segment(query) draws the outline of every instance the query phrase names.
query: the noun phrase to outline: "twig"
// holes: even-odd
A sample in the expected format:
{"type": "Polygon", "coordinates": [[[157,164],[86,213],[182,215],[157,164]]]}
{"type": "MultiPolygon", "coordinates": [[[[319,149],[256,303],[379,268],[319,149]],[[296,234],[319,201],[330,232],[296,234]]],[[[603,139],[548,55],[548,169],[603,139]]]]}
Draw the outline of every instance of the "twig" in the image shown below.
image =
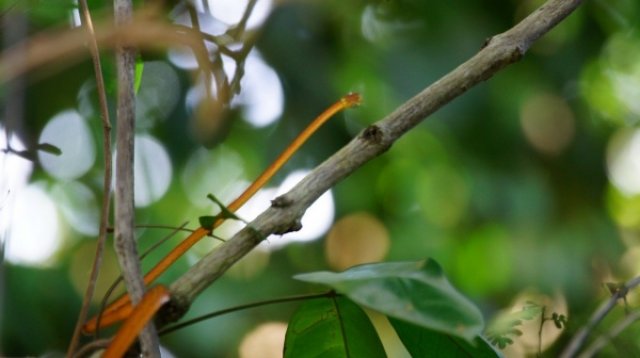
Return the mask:
{"type": "Polygon", "coordinates": [[[542,355],[542,339],[543,327],[546,320],[545,315],[546,310],[546,306],[543,305],[541,310],[540,319],[540,323],[538,331],[538,346],[537,357],[541,357],[542,355]]]}
{"type": "Polygon", "coordinates": [[[94,71],[96,79],[96,85],[99,101],[103,132],[103,158],[105,169],[103,180],[103,190],[99,232],[93,264],[80,311],[69,347],[67,353],[67,357],[72,357],[77,347],[82,327],[87,317],[92,297],[93,297],[97,280],[103,259],[104,248],[106,240],[110,208],[111,185],[112,179],[111,131],[111,125],[107,102],[105,86],[101,65],[98,45],[95,37],[95,33],[91,16],[86,0],[80,0],[79,4],[81,12],[81,18],[88,35],[89,47],[94,67],[94,71]]]}
{"type": "Polygon", "coordinates": [[[76,352],[72,357],[77,358],[88,356],[93,356],[89,354],[100,349],[105,349],[110,343],[112,339],[99,339],[91,342],[85,345],[76,352]]]}
{"type": "MultiPolygon", "coordinates": [[[[145,292],[145,287],[142,277],[142,273],[135,240],[134,181],[133,170],[134,156],[135,98],[134,85],[135,49],[125,42],[121,42],[116,47],[116,60],[118,83],[117,100],[117,137],[116,146],[117,152],[116,165],[115,204],[115,234],[114,247],[122,272],[125,284],[133,304],[140,302],[145,292]]],[[[143,357],[160,357],[158,338],[152,321],[140,332],[141,353],[143,357]]],[[[114,0],[114,10],[116,26],[131,23],[133,14],[132,0],[114,0]]]]}
{"type": "Polygon", "coordinates": [[[348,144],[314,170],[290,191],[274,201],[271,207],[261,214],[247,227],[240,231],[223,245],[203,258],[170,286],[172,297],[171,307],[176,309],[174,319],[186,311],[193,300],[232,265],[261,242],[262,238],[272,234],[282,234],[300,227],[299,221],[305,210],[322,194],[364,164],[384,152],[399,138],[431,114],[478,83],[488,79],[504,67],[519,60],[536,40],[565,18],[580,4],[581,0],[550,0],[511,29],[488,40],[479,53],[402,105],[385,118],[367,128],[348,144]]]}
{"type": "MultiPolygon", "coordinates": [[[[211,99],[212,95],[211,92],[212,84],[212,80],[213,72],[206,70],[210,67],[215,69],[210,63],[208,52],[204,39],[203,39],[200,45],[200,51],[207,53],[207,57],[201,60],[206,60],[207,64],[199,63],[203,73],[204,77],[204,84],[206,96],[211,99]]],[[[187,3],[187,10],[189,14],[192,26],[198,33],[202,33],[200,26],[197,12],[192,3],[187,3]]],[[[216,69],[216,79],[217,93],[221,93],[222,89],[220,86],[220,82],[217,78],[220,71],[216,69]]],[[[225,76],[224,71],[221,71],[222,75],[225,76]]],[[[200,57],[196,57],[197,60],[200,57]]]]}
{"type": "Polygon", "coordinates": [[[241,37],[244,32],[246,28],[249,18],[252,13],[255,6],[258,0],[249,0],[249,1],[242,16],[240,21],[232,28],[233,33],[233,37],[236,38],[241,37]]]}
{"type": "Polygon", "coordinates": [[[640,285],[640,275],[626,282],[623,289],[618,290],[612,294],[612,297],[608,300],[602,303],[598,309],[593,313],[587,324],[583,327],[575,334],[570,342],[562,353],[561,357],[566,358],[575,357],[579,351],[584,345],[588,336],[591,332],[617,304],[618,300],[624,298],[629,290],[639,285],[640,285]]]}
{"type": "Polygon", "coordinates": [[[640,311],[635,311],[627,315],[623,319],[619,321],[614,325],[612,327],[609,332],[606,333],[601,336],[585,349],[579,356],[579,358],[589,358],[594,356],[603,348],[614,338],[632,324],[640,320],[640,311]]]}
{"type": "Polygon", "coordinates": [[[231,45],[238,42],[244,42],[247,37],[255,36],[255,31],[245,31],[243,35],[239,37],[234,38],[227,34],[214,35],[204,32],[200,32],[194,28],[184,25],[177,24],[173,25],[177,32],[182,33],[189,33],[197,35],[205,40],[214,44],[217,46],[219,51],[224,54],[229,56],[233,56],[234,52],[227,47],[231,45]]]}
{"type": "MultiPolygon", "coordinates": [[[[96,327],[94,334],[94,338],[98,338],[100,331],[102,315],[113,292],[123,280],[123,276],[120,274],[107,290],[101,302],[99,312],[97,316],[96,327]]],[[[177,227],[172,227],[156,225],[150,225],[146,227],[161,228],[171,228],[172,232],[167,235],[163,238],[154,244],[144,252],[140,256],[141,262],[147,255],[180,231],[187,231],[192,232],[193,230],[183,228],[189,223],[185,221],[181,226],[177,227]]],[[[142,227],[142,225],[138,225],[137,228],[142,227]]]]}
{"type": "Polygon", "coordinates": [[[157,333],[160,335],[164,335],[211,318],[241,310],[258,307],[266,305],[289,302],[312,299],[321,298],[334,297],[338,295],[334,290],[322,293],[299,295],[278,298],[250,303],[228,308],[210,313],[164,328],[157,333]]]}
{"type": "MultiPolygon", "coordinates": [[[[177,227],[169,225],[153,224],[139,224],[134,226],[137,229],[143,228],[148,229],[158,229],[175,230],[185,232],[191,232],[195,231],[193,229],[189,229],[182,226],[177,227]]],[[[108,227],[107,230],[108,233],[113,233],[116,229],[112,227],[108,227]]]]}

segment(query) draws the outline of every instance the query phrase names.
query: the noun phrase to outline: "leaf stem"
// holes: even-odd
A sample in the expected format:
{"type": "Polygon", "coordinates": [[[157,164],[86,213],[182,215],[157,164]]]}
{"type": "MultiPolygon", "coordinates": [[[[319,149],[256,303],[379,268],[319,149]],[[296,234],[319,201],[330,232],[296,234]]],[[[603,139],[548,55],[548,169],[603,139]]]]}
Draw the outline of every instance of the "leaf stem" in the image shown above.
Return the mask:
{"type": "Polygon", "coordinates": [[[78,345],[82,326],[87,318],[88,313],[91,300],[95,292],[96,283],[103,260],[110,209],[110,205],[112,173],[111,136],[111,124],[107,102],[106,92],[99,51],[92,19],[90,11],[86,0],[80,0],[79,5],[81,12],[81,18],[88,35],[89,50],[91,54],[96,80],[96,87],[98,95],[102,122],[103,142],[103,159],[105,168],[103,178],[103,185],[102,202],[99,232],[93,264],[81,307],[67,353],[67,357],[72,357],[78,345]]]}
{"type": "Polygon", "coordinates": [[[329,298],[339,296],[334,290],[331,290],[323,293],[298,295],[290,296],[267,300],[259,301],[241,305],[209,313],[184,322],[163,328],[157,333],[161,336],[194,324],[222,315],[242,310],[268,305],[282,303],[321,298],[329,298]]]}

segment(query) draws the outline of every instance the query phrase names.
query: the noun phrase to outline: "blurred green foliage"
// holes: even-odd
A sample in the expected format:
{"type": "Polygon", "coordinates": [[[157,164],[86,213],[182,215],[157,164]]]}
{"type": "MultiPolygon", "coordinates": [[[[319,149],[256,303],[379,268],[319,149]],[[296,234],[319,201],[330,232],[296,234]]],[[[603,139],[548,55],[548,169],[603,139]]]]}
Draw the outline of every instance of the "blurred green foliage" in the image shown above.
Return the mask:
{"type": "MultiPolygon", "coordinates": [[[[434,257],[457,288],[479,305],[487,318],[510,305],[517,294],[529,288],[551,295],[560,292],[568,301],[569,324],[562,337],[545,354],[554,357],[607,293],[601,283],[613,279],[623,281],[638,273],[639,265],[625,265],[625,257],[639,246],[639,196],[622,192],[611,183],[607,150],[611,136],[619,130],[635,131],[640,115],[640,39],[636,25],[640,20],[640,2],[627,0],[609,1],[588,1],[536,45],[522,60],[470,91],[427,119],[385,153],[333,188],[336,218],[358,211],[373,213],[387,226],[392,244],[386,260],[411,260],[434,257]],[[522,129],[522,108],[532,97],[545,94],[565,101],[572,113],[570,142],[555,155],[539,151],[522,129]]],[[[284,110],[278,121],[260,129],[244,122],[242,107],[228,112],[219,152],[230,150],[242,158],[242,179],[251,181],[318,112],[350,90],[363,93],[364,105],[340,115],[319,131],[273,181],[278,184],[293,169],[311,168],[336,151],[365,126],[387,115],[391,110],[477,52],[486,38],[508,29],[542,1],[486,1],[456,0],[452,2],[410,0],[310,1],[279,1],[261,27],[256,46],[265,62],[277,73],[284,91],[284,110]]],[[[91,258],[76,255],[95,238],[78,232],[67,222],[60,231],[65,241],[52,264],[37,268],[4,262],[1,274],[0,355],[37,355],[65,350],[79,309],[82,292],[72,280],[69,270],[88,270],[91,258]]],[[[296,273],[328,269],[321,240],[292,244],[273,252],[253,271],[248,260],[204,292],[192,307],[189,317],[244,302],[313,290],[311,286],[290,279],[296,273]]],[[[174,172],[167,192],[158,201],[137,211],[138,224],[179,225],[188,219],[192,227],[215,207],[197,208],[188,198],[181,178],[192,153],[201,147],[194,135],[194,113],[184,101],[195,73],[170,65],[178,74],[176,89],[178,104],[140,132],[150,133],[167,149],[174,172]]],[[[101,127],[91,64],[88,58],[70,68],[40,70],[26,77],[25,117],[17,133],[29,148],[37,147],[39,135],[51,117],[65,109],[76,108],[89,123],[100,159],[101,127]]],[[[235,356],[241,337],[262,321],[287,321],[297,305],[269,306],[214,319],[163,337],[163,344],[178,356],[235,356]]],[[[31,34],[68,25],[70,1],[45,2],[2,0],[3,18],[24,10],[31,34]]],[[[79,179],[99,199],[104,165],[99,161],[79,179]]],[[[637,327],[620,336],[619,354],[638,352],[637,327]]],[[[197,259],[196,253],[179,262],[162,280],[169,283],[197,259]]],[[[162,230],[140,229],[140,243],[143,248],[167,234],[162,230]]],[[[42,181],[50,188],[59,181],[36,165],[29,182],[42,181]]],[[[88,1],[98,20],[109,16],[110,2],[88,1]]],[[[226,185],[211,177],[209,192],[227,200],[217,189],[226,185]]],[[[142,264],[148,268],[167,248],[154,253],[142,264]]],[[[100,286],[109,285],[114,276],[100,277],[100,286]]],[[[141,80],[141,91],[145,90],[146,67],[141,80]]],[[[105,265],[116,265],[110,252],[105,265]]],[[[107,77],[107,86],[115,86],[115,79],[107,77]]],[[[169,240],[174,245],[182,235],[169,240]]]]}

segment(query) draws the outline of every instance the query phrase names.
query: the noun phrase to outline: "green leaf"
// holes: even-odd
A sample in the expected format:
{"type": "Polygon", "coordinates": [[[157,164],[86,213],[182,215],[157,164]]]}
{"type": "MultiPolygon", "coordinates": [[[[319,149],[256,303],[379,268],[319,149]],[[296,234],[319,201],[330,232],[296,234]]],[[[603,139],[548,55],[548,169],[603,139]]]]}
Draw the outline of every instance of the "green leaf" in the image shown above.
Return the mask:
{"type": "Polygon", "coordinates": [[[210,231],[214,229],[213,228],[215,222],[217,218],[216,216],[203,216],[199,217],[199,222],[201,227],[210,231]]]}
{"type": "Polygon", "coordinates": [[[490,342],[498,347],[503,348],[513,343],[513,339],[510,337],[517,337],[522,335],[522,332],[515,327],[522,325],[523,321],[528,321],[539,317],[542,312],[542,307],[534,302],[527,301],[520,311],[514,312],[503,313],[495,317],[486,329],[486,335],[490,342]]]}
{"type": "Polygon", "coordinates": [[[218,199],[212,194],[207,194],[207,198],[214,202],[219,208],[220,210],[220,214],[219,212],[218,217],[226,219],[232,219],[240,221],[245,222],[245,221],[232,212],[218,199]]]}
{"type": "Polygon", "coordinates": [[[144,63],[141,56],[137,55],[139,56],[136,56],[135,69],[134,89],[136,94],[138,93],[141,84],[143,71],[144,69],[144,63]]]}
{"type": "Polygon", "coordinates": [[[481,336],[477,336],[470,342],[458,337],[438,332],[396,319],[390,317],[390,322],[409,353],[414,357],[477,357],[481,358],[498,357],[502,357],[502,353],[497,350],[481,336]]]}
{"type": "Polygon", "coordinates": [[[464,338],[470,341],[480,334],[484,325],[482,315],[478,308],[454,288],[444,276],[441,267],[434,261],[429,259],[416,262],[404,262],[369,264],[354,267],[341,273],[320,272],[298,275],[294,278],[304,281],[325,284],[346,295],[358,304],[383,313],[389,316],[427,328],[464,338]]]}
{"type": "Polygon", "coordinates": [[[60,148],[49,143],[39,143],[36,147],[37,150],[45,152],[54,155],[59,156],[62,154],[62,150],[60,148]]]}
{"type": "Polygon", "coordinates": [[[332,297],[328,298],[308,300],[296,310],[289,323],[285,340],[284,357],[375,357],[386,357],[382,344],[375,330],[368,317],[360,307],[345,297],[332,297]]]}

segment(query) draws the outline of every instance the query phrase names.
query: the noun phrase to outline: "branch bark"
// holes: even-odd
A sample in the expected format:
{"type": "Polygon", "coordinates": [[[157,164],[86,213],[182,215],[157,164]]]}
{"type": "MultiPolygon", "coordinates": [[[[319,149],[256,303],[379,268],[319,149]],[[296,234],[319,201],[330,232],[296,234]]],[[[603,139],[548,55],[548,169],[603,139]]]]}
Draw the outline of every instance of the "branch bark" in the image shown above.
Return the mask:
{"type": "Polygon", "coordinates": [[[272,202],[273,205],[221,247],[206,256],[170,286],[172,301],[164,312],[168,321],[177,319],[186,311],[195,298],[229,268],[270,234],[282,234],[299,228],[301,218],[305,211],[319,196],[366,163],[384,152],[399,138],[431,114],[478,83],[488,79],[504,67],[520,60],[533,43],[565,18],[580,5],[581,0],[550,0],[508,31],[488,39],[476,55],[406,102],[385,118],[368,127],[349,143],[319,166],[290,191],[272,202]]]}
{"type": "MultiPolygon", "coordinates": [[[[135,66],[135,49],[129,45],[121,42],[116,47],[116,62],[118,82],[117,103],[116,179],[115,192],[115,238],[114,242],[115,250],[122,272],[126,287],[134,304],[140,302],[145,292],[145,286],[143,280],[135,239],[134,180],[134,140],[135,118],[135,94],[134,90],[135,66]]],[[[158,336],[152,321],[140,333],[141,352],[143,357],[160,357],[158,336]]],[[[133,14],[132,0],[114,0],[114,13],[117,27],[131,23],[133,14]]]]}

